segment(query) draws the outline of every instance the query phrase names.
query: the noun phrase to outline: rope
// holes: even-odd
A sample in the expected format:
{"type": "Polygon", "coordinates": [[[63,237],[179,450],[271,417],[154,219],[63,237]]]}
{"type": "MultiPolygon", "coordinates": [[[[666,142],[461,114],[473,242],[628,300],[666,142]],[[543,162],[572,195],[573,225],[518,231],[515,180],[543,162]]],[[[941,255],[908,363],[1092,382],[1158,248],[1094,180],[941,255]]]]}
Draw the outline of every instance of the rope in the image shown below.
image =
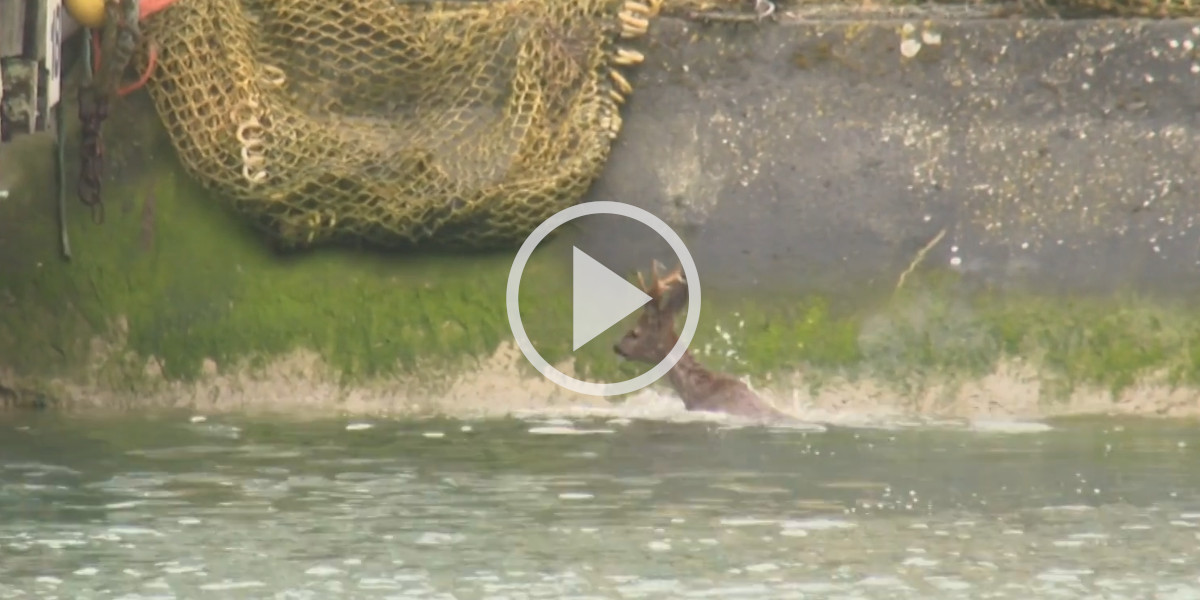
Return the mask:
{"type": "Polygon", "coordinates": [[[93,65],[92,50],[93,38],[91,29],[84,28],[83,32],[83,47],[82,47],[84,67],[84,84],[90,84],[93,77],[93,65]]]}
{"type": "Polygon", "coordinates": [[[64,115],[65,103],[60,99],[59,105],[55,109],[56,145],[56,162],[58,213],[62,254],[67,261],[72,260],[72,255],[68,230],[66,202],[66,174],[64,148],[65,150],[65,119],[64,115]]]}

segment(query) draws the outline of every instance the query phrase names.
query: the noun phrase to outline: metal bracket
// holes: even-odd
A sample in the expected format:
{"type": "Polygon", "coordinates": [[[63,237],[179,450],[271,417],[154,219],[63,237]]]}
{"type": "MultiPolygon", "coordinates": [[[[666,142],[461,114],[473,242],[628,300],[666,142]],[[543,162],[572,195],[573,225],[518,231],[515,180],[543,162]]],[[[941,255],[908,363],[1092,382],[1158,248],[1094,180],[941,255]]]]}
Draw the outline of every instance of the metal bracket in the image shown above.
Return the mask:
{"type": "Polygon", "coordinates": [[[65,14],[62,0],[0,0],[0,57],[0,142],[6,142],[17,136],[53,131],[55,124],[53,111],[61,99],[63,29],[65,14]],[[35,39],[27,39],[26,32],[34,32],[35,39]]]}

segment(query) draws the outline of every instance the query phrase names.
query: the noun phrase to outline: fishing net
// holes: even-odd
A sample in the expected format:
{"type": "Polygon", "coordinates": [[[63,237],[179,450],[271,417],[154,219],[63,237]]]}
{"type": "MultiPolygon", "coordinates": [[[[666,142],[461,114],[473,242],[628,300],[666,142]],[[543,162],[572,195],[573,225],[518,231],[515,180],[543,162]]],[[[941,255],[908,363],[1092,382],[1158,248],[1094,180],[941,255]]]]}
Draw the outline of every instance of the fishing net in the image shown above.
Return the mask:
{"type": "Polygon", "coordinates": [[[462,0],[444,3],[401,0],[180,0],[142,25],[157,52],[157,68],[147,88],[185,168],[285,246],[302,247],[335,240],[396,246],[430,244],[475,248],[517,243],[544,219],[579,200],[598,175],[621,124],[619,105],[632,90],[619,69],[641,62],[642,54],[626,45],[645,33],[660,0],[462,0]]]}

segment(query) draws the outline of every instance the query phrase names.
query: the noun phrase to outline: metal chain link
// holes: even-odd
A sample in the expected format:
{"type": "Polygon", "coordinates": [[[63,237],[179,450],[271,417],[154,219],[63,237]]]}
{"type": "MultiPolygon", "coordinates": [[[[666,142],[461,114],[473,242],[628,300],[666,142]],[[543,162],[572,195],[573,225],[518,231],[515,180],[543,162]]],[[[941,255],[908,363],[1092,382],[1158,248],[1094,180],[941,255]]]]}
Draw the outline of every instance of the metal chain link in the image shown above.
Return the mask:
{"type": "Polygon", "coordinates": [[[141,37],[139,26],[139,0],[108,0],[105,7],[106,19],[101,35],[99,58],[102,62],[97,70],[94,57],[89,56],[92,40],[90,32],[86,32],[85,43],[88,51],[85,71],[88,75],[79,90],[78,108],[81,125],[81,169],[79,183],[80,201],[92,209],[93,222],[99,224],[104,222],[104,208],[101,195],[104,150],[102,136],[103,123],[108,116],[110,103],[116,97],[119,83],[141,37]]]}

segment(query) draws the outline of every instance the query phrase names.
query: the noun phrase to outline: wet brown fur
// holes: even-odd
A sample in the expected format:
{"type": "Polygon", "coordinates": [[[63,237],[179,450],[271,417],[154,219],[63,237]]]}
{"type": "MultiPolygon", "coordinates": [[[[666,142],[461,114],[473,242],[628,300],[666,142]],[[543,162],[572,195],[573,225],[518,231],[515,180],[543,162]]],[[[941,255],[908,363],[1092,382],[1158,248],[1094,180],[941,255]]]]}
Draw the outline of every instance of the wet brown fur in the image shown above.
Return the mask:
{"type": "MultiPolygon", "coordinates": [[[[673,348],[679,337],[675,330],[675,316],[688,302],[688,288],[679,266],[665,276],[659,276],[660,264],[656,260],[652,266],[652,282],[648,287],[640,271],[638,277],[643,289],[652,299],[645,306],[636,323],[614,346],[614,351],[625,359],[654,364],[660,362],[673,348]]],[[[701,365],[688,350],[668,374],[669,380],[689,411],[719,412],[764,421],[792,420],[792,418],[770,406],[741,381],[727,374],[712,371],[701,365]]]]}

